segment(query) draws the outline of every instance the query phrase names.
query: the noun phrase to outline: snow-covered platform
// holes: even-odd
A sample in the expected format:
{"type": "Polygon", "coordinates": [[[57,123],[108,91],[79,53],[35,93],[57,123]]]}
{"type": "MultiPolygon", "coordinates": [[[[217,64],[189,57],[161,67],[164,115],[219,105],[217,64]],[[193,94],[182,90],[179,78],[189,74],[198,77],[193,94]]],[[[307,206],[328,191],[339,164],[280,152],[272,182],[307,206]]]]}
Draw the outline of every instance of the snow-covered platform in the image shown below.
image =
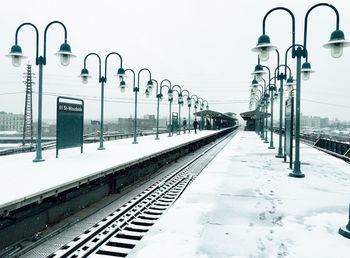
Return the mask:
{"type": "Polygon", "coordinates": [[[270,150],[254,132],[239,132],[189,187],[179,199],[157,222],[128,256],[142,258],[150,257],[185,258],[219,258],[227,257],[244,258],[263,257],[280,258],[284,257],[307,258],[346,258],[350,257],[350,241],[337,233],[338,229],[346,225],[348,217],[348,204],[350,200],[350,164],[304,144],[301,145],[302,170],[306,177],[301,179],[289,177],[288,165],[275,157],[276,150],[270,150]]]}
{"type": "Polygon", "coordinates": [[[60,150],[59,157],[55,157],[55,150],[48,150],[43,152],[44,162],[32,163],[36,153],[27,153],[5,156],[0,156],[0,213],[7,212],[34,202],[40,202],[40,200],[71,188],[91,181],[102,176],[106,176],[112,169],[121,169],[129,166],[157,156],[180,147],[210,136],[221,131],[199,131],[196,135],[194,132],[168,137],[168,134],[160,134],[160,140],[156,140],[154,135],[138,137],[138,144],[132,144],[133,138],[104,142],[106,150],[97,150],[99,143],[88,144],[84,144],[84,153],[80,155],[80,148],[75,148],[60,150]]]}

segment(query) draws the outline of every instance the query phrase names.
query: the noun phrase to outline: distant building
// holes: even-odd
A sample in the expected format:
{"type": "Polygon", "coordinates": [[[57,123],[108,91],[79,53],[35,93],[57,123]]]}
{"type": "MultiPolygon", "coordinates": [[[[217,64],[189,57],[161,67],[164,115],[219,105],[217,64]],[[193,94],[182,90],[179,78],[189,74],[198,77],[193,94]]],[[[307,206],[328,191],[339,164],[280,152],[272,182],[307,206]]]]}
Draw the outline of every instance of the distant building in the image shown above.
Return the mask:
{"type": "MultiPolygon", "coordinates": [[[[155,115],[144,115],[144,117],[142,118],[137,119],[137,128],[140,130],[151,130],[156,127],[156,120],[155,115]]],[[[129,132],[133,130],[134,122],[134,118],[118,118],[118,126],[119,130],[124,131],[129,131],[129,132]]]]}
{"type": "Polygon", "coordinates": [[[2,112],[0,112],[0,131],[12,131],[21,132],[23,131],[24,119],[24,115],[22,114],[17,114],[2,112]]]}
{"type": "Polygon", "coordinates": [[[321,128],[325,128],[329,126],[329,118],[321,118],[320,122],[320,126],[321,128]]]}

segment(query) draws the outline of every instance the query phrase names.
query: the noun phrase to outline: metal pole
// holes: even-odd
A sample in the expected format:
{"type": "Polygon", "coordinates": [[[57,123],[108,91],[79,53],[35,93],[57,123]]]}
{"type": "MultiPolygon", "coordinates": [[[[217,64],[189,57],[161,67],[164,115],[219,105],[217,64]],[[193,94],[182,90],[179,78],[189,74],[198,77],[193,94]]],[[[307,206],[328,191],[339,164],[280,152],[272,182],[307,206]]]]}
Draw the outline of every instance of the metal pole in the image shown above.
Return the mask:
{"type": "MultiPolygon", "coordinates": [[[[204,125],[206,124],[204,123],[204,114],[202,113],[201,120],[202,120],[202,130],[204,130],[204,125]]],[[[203,112],[203,111],[202,111],[203,112]]]]}
{"type": "Polygon", "coordinates": [[[264,114],[262,113],[264,109],[264,106],[261,106],[260,109],[261,113],[260,114],[260,137],[263,141],[264,137],[264,114]]]}
{"type": "MultiPolygon", "coordinates": [[[[295,154],[294,167],[293,172],[289,174],[289,176],[293,177],[302,178],[306,176],[301,172],[300,151],[300,103],[301,87],[301,83],[300,79],[301,75],[301,55],[299,54],[297,56],[297,67],[296,88],[296,114],[295,135],[295,154]]],[[[301,49],[299,46],[297,50],[300,54],[301,49]]]]}
{"type": "Polygon", "coordinates": [[[134,87],[135,95],[135,114],[134,118],[135,116],[134,121],[134,139],[132,143],[132,144],[136,144],[138,143],[137,140],[137,131],[136,133],[137,127],[137,97],[138,87],[137,89],[135,88],[134,87]]]}
{"type": "Polygon", "coordinates": [[[179,104],[179,111],[178,126],[178,130],[177,134],[180,135],[181,133],[181,104],[179,104]]]}
{"type": "Polygon", "coordinates": [[[270,143],[269,149],[275,149],[274,145],[273,144],[273,110],[274,112],[273,107],[274,100],[273,91],[273,87],[272,87],[270,92],[271,96],[270,98],[271,104],[271,115],[270,128],[271,132],[270,143]]]}
{"type": "Polygon", "coordinates": [[[190,119],[190,112],[191,106],[187,106],[189,107],[188,120],[188,133],[190,133],[190,124],[191,126],[190,119]]]}
{"type": "Polygon", "coordinates": [[[171,137],[171,129],[172,125],[171,120],[171,107],[172,101],[169,101],[169,133],[168,137],[171,137]]]}
{"type": "Polygon", "coordinates": [[[37,127],[36,152],[36,158],[32,161],[35,162],[40,162],[45,160],[42,157],[42,147],[41,143],[42,131],[42,98],[43,70],[43,57],[41,56],[38,58],[39,62],[39,82],[38,101],[38,123],[37,127]]]}
{"type": "Polygon", "coordinates": [[[159,104],[160,100],[158,96],[157,97],[157,121],[156,132],[156,136],[155,140],[159,140],[159,104]]]}
{"type": "Polygon", "coordinates": [[[104,82],[105,78],[103,76],[101,79],[101,107],[100,130],[100,142],[98,150],[103,150],[105,149],[103,143],[104,145],[103,138],[103,125],[104,107],[104,82]]]}
{"type": "Polygon", "coordinates": [[[280,90],[279,88],[280,94],[280,105],[279,122],[279,141],[278,154],[275,156],[278,158],[284,158],[284,156],[282,150],[282,128],[283,104],[283,78],[281,78],[280,81],[280,90]]]}
{"type": "Polygon", "coordinates": [[[265,138],[264,143],[268,143],[268,136],[267,138],[268,134],[268,97],[266,97],[265,109],[266,115],[265,124],[265,128],[264,132],[265,134],[265,138]]]}

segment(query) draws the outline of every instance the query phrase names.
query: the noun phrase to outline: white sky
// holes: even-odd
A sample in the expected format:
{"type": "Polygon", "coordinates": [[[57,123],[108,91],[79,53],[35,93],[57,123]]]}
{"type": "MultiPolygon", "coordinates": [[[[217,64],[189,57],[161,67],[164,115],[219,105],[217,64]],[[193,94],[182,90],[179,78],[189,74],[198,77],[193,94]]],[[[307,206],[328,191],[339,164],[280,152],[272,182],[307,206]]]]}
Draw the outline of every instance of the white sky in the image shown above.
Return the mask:
{"type": "MultiPolygon", "coordinates": [[[[22,22],[33,22],[38,28],[40,33],[40,47],[43,43],[43,32],[46,25],[53,20],[60,20],[66,25],[68,32],[68,42],[77,56],[68,67],[62,67],[59,63],[59,58],[53,55],[63,41],[63,30],[57,25],[51,27],[48,33],[47,64],[44,68],[44,92],[67,96],[82,96],[85,100],[85,117],[98,119],[100,90],[97,78],[97,60],[93,58],[89,59],[88,66],[90,73],[94,78],[90,80],[88,85],[83,85],[78,77],[86,54],[90,52],[98,52],[104,60],[105,55],[112,51],[119,52],[123,56],[125,68],[139,69],[145,67],[151,70],[154,78],[159,81],[166,78],[210,102],[210,109],[225,112],[243,112],[248,110],[249,88],[252,78],[251,73],[256,63],[257,57],[250,49],[256,45],[258,37],[262,34],[262,20],[266,12],[275,6],[286,6],[294,12],[296,19],[296,35],[298,44],[302,42],[304,17],[308,8],[319,1],[291,0],[280,1],[270,0],[219,0],[215,1],[205,0],[132,0],[128,1],[104,0],[95,1],[89,0],[49,0],[28,0],[16,1],[2,0],[0,4],[0,55],[6,55],[14,43],[15,30],[22,22]]],[[[335,16],[331,9],[324,7],[313,11],[309,18],[308,42],[309,60],[316,72],[308,82],[302,82],[302,113],[310,115],[336,117],[342,120],[350,120],[349,92],[345,81],[349,78],[346,74],[350,65],[350,49],[345,49],[343,57],[336,60],[331,58],[329,50],[321,46],[329,40],[330,34],[335,28],[335,16]],[[322,104],[313,101],[328,103],[322,104]]],[[[24,109],[24,87],[22,74],[26,69],[26,60],[19,69],[11,66],[11,60],[4,57],[0,59],[0,109],[9,112],[21,113],[24,109]]],[[[113,76],[117,62],[113,57],[109,63],[108,82],[106,86],[105,96],[110,100],[105,105],[105,118],[133,115],[133,95],[131,87],[122,95],[117,87],[117,78],[113,76]]],[[[291,44],[291,20],[287,14],[280,11],[269,16],[266,31],[283,56],[286,48],[291,44]]],[[[34,31],[28,27],[20,31],[19,42],[25,55],[34,63],[35,45],[34,31]]],[[[350,39],[350,2],[338,0],[330,2],[340,11],[340,27],[350,39]]],[[[44,118],[54,118],[56,113],[56,96],[44,96],[44,118]]],[[[140,94],[139,116],[156,112],[155,97],[150,101],[140,94]]],[[[271,54],[268,64],[271,68],[277,64],[275,54],[271,54]]],[[[161,105],[161,116],[167,116],[168,105],[161,105]]],[[[37,100],[34,94],[33,105],[34,117],[37,113],[37,100]]],[[[295,62],[289,60],[289,64],[295,69],[295,62]]],[[[38,73],[37,66],[33,70],[38,73]]]]}

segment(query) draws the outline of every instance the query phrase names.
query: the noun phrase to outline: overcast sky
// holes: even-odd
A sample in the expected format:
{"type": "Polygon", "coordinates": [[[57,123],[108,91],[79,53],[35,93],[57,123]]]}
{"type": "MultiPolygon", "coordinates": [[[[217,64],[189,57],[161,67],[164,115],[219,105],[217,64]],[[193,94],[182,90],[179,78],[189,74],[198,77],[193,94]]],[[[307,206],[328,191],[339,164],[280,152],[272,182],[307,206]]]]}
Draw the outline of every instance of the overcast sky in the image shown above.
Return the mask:
{"type": "MultiPolygon", "coordinates": [[[[296,37],[298,43],[302,43],[304,17],[307,10],[319,1],[293,0],[278,1],[274,0],[131,0],[126,1],[114,0],[25,0],[17,1],[1,0],[0,5],[0,53],[3,57],[0,61],[0,110],[17,113],[24,113],[25,87],[22,82],[27,62],[35,63],[35,34],[31,27],[23,27],[18,38],[24,54],[28,57],[19,68],[12,67],[10,59],[5,57],[13,44],[16,29],[22,22],[32,22],[38,27],[40,35],[40,54],[42,50],[45,25],[54,20],[59,20],[66,25],[68,32],[68,42],[77,56],[68,67],[62,67],[59,62],[59,58],[53,55],[63,41],[63,29],[57,25],[51,26],[48,32],[47,55],[47,64],[44,68],[44,87],[43,119],[54,118],[56,113],[56,95],[82,97],[85,101],[86,118],[99,119],[99,111],[100,87],[98,81],[98,64],[96,58],[89,58],[87,66],[92,77],[87,85],[83,84],[78,76],[83,66],[83,58],[90,52],[97,52],[103,59],[110,51],[115,51],[123,55],[124,67],[136,70],[145,67],[150,69],[154,78],[160,81],[166,78],[208,101],[212,110],[238,113],[248,111],[249,89],[252,78],[251,74],[257,61],[257,55],[250,49],[257,44],[257,39],[262,33],[262,21],[265,13],[274,7],[284,6],[292,10],[296,18],[296,37]]],[[[302,98],[301,111],[305,114],[350,120],[349,86],[350,48],[344,50],[344,55],[339,59],[331,59],[330,50],[322,47],[329,39],[331,33],[335,28],[335,14],[330,8],[322,7],[314,10],[309,17],[308,41],[309,59],[315,72],[308,82],[302,81],[302,98]]],[[[133,97],[131,79],[127,79],[128,89],[123,94],[119,91],[117,78],[113,76],[120,63],[115,57],[110,59],[107,76],[105,114],[105,118],[128,117],[133,115],[133,97]]],[[[279,11],[269,16],[266,31],[274,45],[278,46],[283,64],[285,49],[291,45],[291,20],[287,13],[279,11]]],[[[350,40],[350,1],[337,0],[330,2],[340,11],[340,27],[350,40]]],[[[139,115],[156,113],[155,92],[150,100],[146,100],[144,95],[140,94],[139,115]]],[[[264,63],[273,69],[276,65],[276,55],[272,53],[268,62],[264,63]]],[[[161,116],[167,116],[168,105],[165,99],[161,109],[161,116]]],[[[37,98],[35,93],[33,99],[33,109],[35,118],[37,113],[37,98]]],[[[295,70],[295,60],[288,59],[293,71],[295,70]]],[[[147,76],[143,75],[141,85],[146,85],[147,76]]],[[[37,75],[38,67],[34,65],[33,70],[37,75]]],[[[37,91],[36,84],[33,91],[37,91]]]]}

